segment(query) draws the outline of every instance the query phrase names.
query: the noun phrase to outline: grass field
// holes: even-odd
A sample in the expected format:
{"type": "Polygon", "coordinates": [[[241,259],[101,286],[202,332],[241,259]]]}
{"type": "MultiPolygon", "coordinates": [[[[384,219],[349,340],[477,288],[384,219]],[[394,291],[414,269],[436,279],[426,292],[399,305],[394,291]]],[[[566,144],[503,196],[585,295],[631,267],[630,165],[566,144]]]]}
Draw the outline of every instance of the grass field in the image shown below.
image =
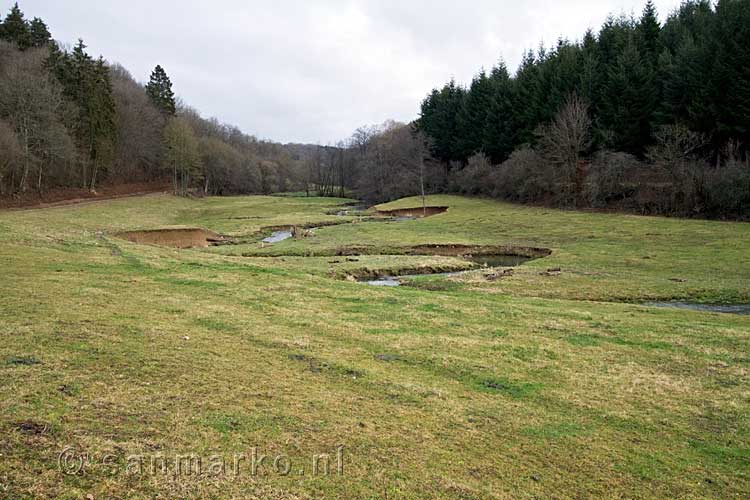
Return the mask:
{"type": "MultiPolygon", "coordinates": [[[[449,196],[429,197],[429,205],[451,207],[447,213],[409,222],[378,222],[328,215],[347,200],[283,197],[184,199],[156,195],[76,206],[0,213],[0,318],[0,498],[377,498],[749,498],[750,482],[750,317],[641,306],[651,300],[750,303],[750,224],[559,211],[449,196]],[[481,271],[448,278],[429,277],[399,288],[383,289],[344,280],[345,275],[365,272],[385,274],[407,269],[459,269],[466,264],[453,257],[394,255],[407,248],[427,244],[496,245],[550,248],[553,255],[516,267],[514,275],[489,282],[481,271]],[[236,245],[184,250],[133,244],[112,236],[121,230],[201,227],[234,237],[236,245]],[[268,246],[259,242],[272,226],[345,223],[316,229],[313,236],[268,246]],[[173,465],[190,456],[202,459],[200,474],[173,465]],[[347,259],[335,255],[356,247],[366,254],[347,259]]],[[[419,199],[391,203],[387,208],[419,206],[419,199]]]]}

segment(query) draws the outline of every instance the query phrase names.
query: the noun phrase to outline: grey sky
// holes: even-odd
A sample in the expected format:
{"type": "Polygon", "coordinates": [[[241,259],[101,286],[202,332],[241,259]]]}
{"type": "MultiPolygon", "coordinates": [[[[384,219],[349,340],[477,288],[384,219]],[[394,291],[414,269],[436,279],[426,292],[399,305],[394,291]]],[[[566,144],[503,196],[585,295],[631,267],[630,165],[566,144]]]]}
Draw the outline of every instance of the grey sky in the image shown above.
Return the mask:
{"type": "MultiPolygon", "coordinates": [[[[409,121],[417,116],[420,100],[433,88],[453,78],[466,84],[481,66],[489,69],[501,56],[513,71],[525,49],[536,48],[542,40],[549,46],[559,37],[579,38],[588,27],[597,29],[609,13],[639,14],[646,0],[589,0],[567,1],[519,0],[475,0],[463,2],[440,0],[331,0],[324,2],[293,0],[260,1],[246,0],[116,1],[98,0],[19,0],[19,4],[28,17],[40,16],[48,23],[56,39],[70,43],[82,36],[93,54],[125,65],[139,81],[145,81],[155,64],[163,65],[172,79],[177,94],[203,114],[240,127],[247,133],[283,142],[334,142],[348,136],[357,126],[389,120],[409,121]]],[[[662,20],[680,0],[655,0],[662,20]]],[[[0,1],[0,7],[7,11],[11,0],[0,1]]]]}

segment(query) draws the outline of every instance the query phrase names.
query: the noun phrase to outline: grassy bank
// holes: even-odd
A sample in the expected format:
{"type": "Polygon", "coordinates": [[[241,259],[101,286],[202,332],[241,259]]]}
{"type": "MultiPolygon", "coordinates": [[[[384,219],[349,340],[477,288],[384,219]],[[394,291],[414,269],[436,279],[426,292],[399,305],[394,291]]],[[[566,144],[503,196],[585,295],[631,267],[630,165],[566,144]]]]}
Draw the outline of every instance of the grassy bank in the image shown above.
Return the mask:
{"type": "MultiPolygon", "coordinates": [[[[0,429],[0,497],[128,497],[387,498],[679,497],[743,498],[750,489],[749,379],[750,321],[749,317],[649,308],[637,303],[653,299],[748,302],[750,225],[558,211],[456,197],[431,196],[430,205],[451,207],[446,214],[405,222],[359,222],[316,229],[311,237],[262,246],[263,228],[342,221],[329,213],[346,200],[267,197],[186,199],[154,196],[55,209],[0,213],[0,260],[3,264],[3,299],[0,303],[0,429]],[[426,278],[410,288],[378,289],[342,280],[346,273],[460,265],[454,257],[379,255],[396,249],[430,244],[503,245],[550,248],[553,255],[517,267],[513,276],[490,282],[480,272],[449,279],[426,278]],[[140,246],[112,237],[118,231],[197,226],[235,237],[242,244],[192,250],[140,246]],[[204,457],[204,474],[165,474],[134,470],[128,458],[189,455],[204,457]],[[253,476],[250,463],[206,471],[210,456],[228,461],[255,448],[268,458],[253,476]],[[90,456],[82,473],[61,474],[57,455],[68,446],[90,456]],[[311,474],[312,456],[331,454],[331,474],[311,474]],[[293,464],[290,475],[278,474],[271,462],[280,454],[293,464]],[[328,257],[353,246],[367,246],[369,256],[328,257]],[[343,472],[334,470],[339,445],[343,447],[343,472]]],[[[418,200],[403,200],[382,208],[417,207],[418,200]]]]}

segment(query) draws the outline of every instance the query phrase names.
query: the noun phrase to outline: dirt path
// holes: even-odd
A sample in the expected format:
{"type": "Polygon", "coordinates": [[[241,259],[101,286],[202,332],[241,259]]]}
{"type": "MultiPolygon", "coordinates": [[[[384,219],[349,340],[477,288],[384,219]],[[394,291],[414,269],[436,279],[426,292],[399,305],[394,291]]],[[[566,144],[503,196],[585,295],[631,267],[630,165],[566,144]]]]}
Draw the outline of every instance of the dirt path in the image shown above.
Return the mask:
{"type": "Polygon", "coordinates": [[[167,191],[159,190],[157,191],[146,191],[126,194],[106,195],[97,196],[93,197],[77,198],[53,202],[41,203],[34,205],[18,207],[0,208],[0,211],[22,211],[53,208],[59,208],[71,206],[85,205],[124,198],[152,196],[160,196],[170,193],[167,191]]]}

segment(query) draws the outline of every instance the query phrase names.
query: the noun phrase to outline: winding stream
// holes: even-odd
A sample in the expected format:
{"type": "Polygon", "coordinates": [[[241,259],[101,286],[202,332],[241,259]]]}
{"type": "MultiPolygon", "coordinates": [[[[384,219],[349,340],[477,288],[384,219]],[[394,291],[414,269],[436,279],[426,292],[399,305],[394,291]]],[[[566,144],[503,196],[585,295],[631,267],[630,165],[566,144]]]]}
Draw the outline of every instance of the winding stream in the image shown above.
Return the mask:
{"type": "Polygon", "coordinates": [[[750,315],[750,304],[728,305],[716,305],[685,302],[651,302],[643,304],[650,307],[665,308],[681,309],[706,312],[710,312],[743,315],[750,315]]]}
{"type": "MultiPolygon", "coordinates": [[[[462,275],[477,270],[477,268],[467,270],[451,272],[413,274],[394,276],[385,276],[374,279],[361,280],[360,282],[371,286],[390,287],[398,287],[402,285],[404,281],[411,279],[432,276],[439,276],[446,277],[462,275]]],[[[463,259],[479,264],[484,268],[502,267],[505,268],[518,266],[533,259],[534,258],[514,255],[481,255],[479,256],[464,256],[463,259]]]]}

